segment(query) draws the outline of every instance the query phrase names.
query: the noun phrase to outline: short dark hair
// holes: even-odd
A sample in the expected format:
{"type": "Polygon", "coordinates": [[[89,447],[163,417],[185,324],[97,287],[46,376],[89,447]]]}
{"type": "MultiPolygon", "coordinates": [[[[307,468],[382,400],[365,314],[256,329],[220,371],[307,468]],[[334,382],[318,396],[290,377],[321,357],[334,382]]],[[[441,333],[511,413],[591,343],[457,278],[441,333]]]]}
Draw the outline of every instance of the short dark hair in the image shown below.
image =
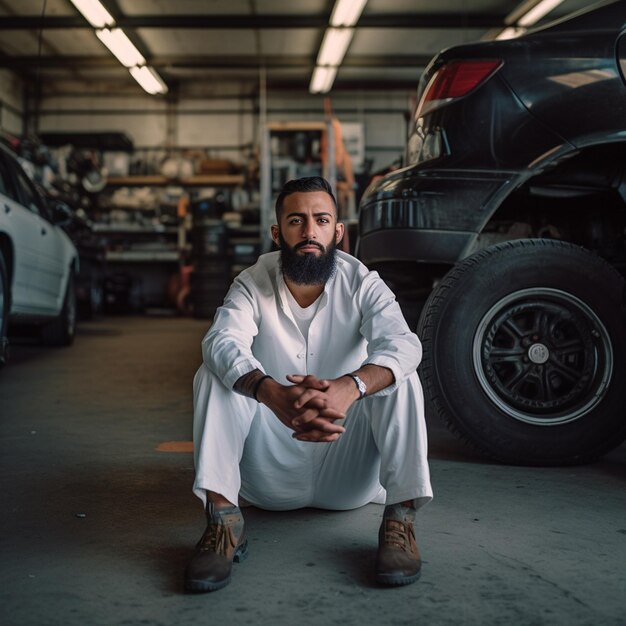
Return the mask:
{"type": "Polygon", "coordinates": [[[330,184],[325,178],[318,176],[313,177],[304,177],[286,182],[276,200],[275,209],[277,222],[280,222],[280,213],[283,207],[284,199],[291,194],[299,192],[312,192],[321,191],[326,192],[331,198],[337,214],[337,204],[330,184]]]}

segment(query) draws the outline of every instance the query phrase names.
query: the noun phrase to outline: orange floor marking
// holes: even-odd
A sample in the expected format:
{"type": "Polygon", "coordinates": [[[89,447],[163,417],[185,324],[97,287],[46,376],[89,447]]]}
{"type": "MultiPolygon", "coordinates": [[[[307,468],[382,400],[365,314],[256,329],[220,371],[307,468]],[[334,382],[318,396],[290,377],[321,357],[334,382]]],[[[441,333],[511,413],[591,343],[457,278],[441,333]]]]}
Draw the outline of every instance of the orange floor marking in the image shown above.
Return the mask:
{"type": "Polygon", "coordinates": [[[182,453],[193,452],[193,441],[170,441],[168,442],[163,442],[157,446],[156,450],[162,452],[171,452],[182,453]]]}

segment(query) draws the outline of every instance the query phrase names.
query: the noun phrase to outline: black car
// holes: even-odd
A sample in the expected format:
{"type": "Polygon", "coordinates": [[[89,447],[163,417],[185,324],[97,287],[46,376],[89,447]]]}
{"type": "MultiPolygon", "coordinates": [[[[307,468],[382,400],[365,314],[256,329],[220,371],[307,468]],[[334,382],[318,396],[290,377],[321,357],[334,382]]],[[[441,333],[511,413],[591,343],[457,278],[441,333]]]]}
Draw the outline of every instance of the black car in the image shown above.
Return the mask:
{"type": "Polygon", "coordinates": [[[483,452],[503,462],[544,465],[587,462],[621,443],[626,435],[626,348],[624,275],[626,261],[626,0],[605,2],[517,39],[464,45],[443,51],[428,66],[419,82],[418,101],[407,145],[407,166],[373,183],[360,201],[358,256],[400,290],[430,291],[416,328],[425,348],[421,374],[428,402],[452,429],[483,452]]]}

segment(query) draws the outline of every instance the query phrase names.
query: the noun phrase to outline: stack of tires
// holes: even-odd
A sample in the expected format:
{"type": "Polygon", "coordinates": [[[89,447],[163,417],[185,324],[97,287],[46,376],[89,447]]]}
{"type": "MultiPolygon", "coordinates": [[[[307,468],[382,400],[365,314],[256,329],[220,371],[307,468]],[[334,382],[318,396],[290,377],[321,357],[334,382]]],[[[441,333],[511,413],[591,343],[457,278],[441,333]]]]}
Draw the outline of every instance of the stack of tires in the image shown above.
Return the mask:
{"type": "Polygon", "coordinates": [[[126,315],[140,313],[144,310],[144,298],[143,283],[141,279],[124,272],[117,272],[106,276],[103,287],[103,309],[106,314],[121,315],[126,315]]]}
{"type": "Polygon", "coordinates": [[[194,270],[190,278],[190,295],[194,316],[200,318],[213,318],[216,310],[222,303],[231,282],[231,263],[228,253],[228,236],[225,224],[222,220],[206,218],[194,220],[192,234],[193,256],[193,264],[194,270]]]}

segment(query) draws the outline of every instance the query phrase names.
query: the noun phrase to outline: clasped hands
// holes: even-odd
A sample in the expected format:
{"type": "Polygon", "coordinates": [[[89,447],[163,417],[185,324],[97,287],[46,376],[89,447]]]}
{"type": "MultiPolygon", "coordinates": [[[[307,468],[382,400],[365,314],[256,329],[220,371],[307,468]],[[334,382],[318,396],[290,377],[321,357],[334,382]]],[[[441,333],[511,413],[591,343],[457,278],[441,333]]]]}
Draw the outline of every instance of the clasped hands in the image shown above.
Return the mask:
{"type": "Polygon", "coordinates": [[[282,423],[294,430],[293,438],[301,441],[318,442],[331,442],[337,440],[345,430],[343,426],[335,423],[336,420],[344,419],[351,404],[359,397],[359,393],[352,379],[346,376],[335,379],[319,379],[312,375],[290,375],[286,378],[293,385],[283,385],[269,378],[260,388],[258,398],[271,409],[282,423]]]}

